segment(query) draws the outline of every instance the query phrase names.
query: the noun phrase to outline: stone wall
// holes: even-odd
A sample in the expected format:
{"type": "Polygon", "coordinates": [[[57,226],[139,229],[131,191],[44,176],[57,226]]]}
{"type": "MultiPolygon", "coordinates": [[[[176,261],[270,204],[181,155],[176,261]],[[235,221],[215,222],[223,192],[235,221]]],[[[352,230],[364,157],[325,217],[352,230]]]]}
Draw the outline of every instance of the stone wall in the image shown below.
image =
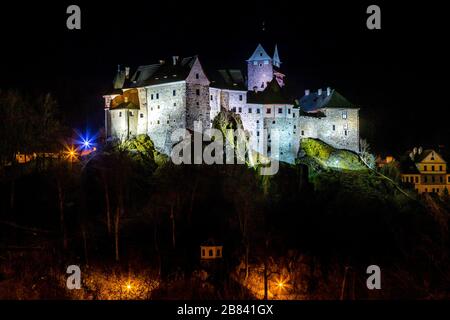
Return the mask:
{"type": "Polygon", "coordinates": [[[270,82],[273,78],[273,66],[270,60],[265,60],[269,63],[265,63],[265,61],[249,61],[247,65],[248,71],[248,90],[253,91],[255,86],[258,91],[263,91],[266,86],[267,82],[270,82]],[[262,83],[264,85],[262,88],[262,83]]]}
{"type": "Polygon", "coordinates": [[[211,113],[210,98],[210,90],[209,85],[210,83],[203,70],[203,69],[197,57],[186,80],[186,128],[194,131],[194,121],[201,121],[203,130],[211,127],[210,111],[211,113]]]}
{"type": "Polygon", "coordinates": [[[147,133],[154,143],[157,150],[169,154],[172,148],[171,135],[174,130],[186,127],[186,83],[184,81],[170,83],[146,87],[148,118],[148,129],[147,133]]]}

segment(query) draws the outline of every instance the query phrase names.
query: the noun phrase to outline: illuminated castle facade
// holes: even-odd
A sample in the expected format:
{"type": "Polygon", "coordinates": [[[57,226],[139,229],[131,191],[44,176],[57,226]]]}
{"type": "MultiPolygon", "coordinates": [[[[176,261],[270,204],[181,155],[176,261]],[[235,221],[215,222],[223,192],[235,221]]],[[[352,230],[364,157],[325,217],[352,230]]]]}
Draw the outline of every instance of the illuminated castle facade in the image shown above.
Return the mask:
{"type": "Polygon", "coordinates": [[[148,134],[158,150],[169,155],[173,145],[170,134],[180,128],[194,130],[194,121],[201,121],[203,129],[210,128],[213,120],[222,108],[238,114],[250,138],[250,147],[257,152],[271,152],[271,140],[270,133],[276,130],[279,136],[279,160],[293,163],[298,152],[301,139],[310,137],[319,139],[335,147],[359,152],[359,109],[332,88],[320,89],[315,92],[306,91],[301,99],[290,97],[285,91],[285,76],[281,71],[281,60],[276,46],[272,57],[259,45],[247,61],[247,75],[236,69],[205,70],[197,56],[185,58],[172,57],[171,61],[160,61],[156,64],[140,66],[132,75],[129,68],[119,69],[114,80],[114,91],[104,96],[105,102],[105,130],[108,138],[124,140],[140,134],[148,134]],[[263,149],[263,132],[266,132],[267,143],[263,149]]]}

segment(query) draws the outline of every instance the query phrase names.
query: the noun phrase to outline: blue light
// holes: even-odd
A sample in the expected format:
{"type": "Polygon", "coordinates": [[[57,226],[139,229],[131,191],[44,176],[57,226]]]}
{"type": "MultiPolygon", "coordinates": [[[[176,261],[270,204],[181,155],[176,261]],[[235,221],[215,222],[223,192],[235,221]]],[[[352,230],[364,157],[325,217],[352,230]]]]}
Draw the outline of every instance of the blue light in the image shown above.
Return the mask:
{"type": "Polygon", "coordinates": [[[76,132],[77,136],[78,134],[79,139],[76,140],[76,144],[78,144],[82,149],[87,150],[94,149],[95,145],[96,145],[95,141],[97,137],[97,135],[91,136],[87,130],[85,134],[82,134],[77,131],[76,132]]]}

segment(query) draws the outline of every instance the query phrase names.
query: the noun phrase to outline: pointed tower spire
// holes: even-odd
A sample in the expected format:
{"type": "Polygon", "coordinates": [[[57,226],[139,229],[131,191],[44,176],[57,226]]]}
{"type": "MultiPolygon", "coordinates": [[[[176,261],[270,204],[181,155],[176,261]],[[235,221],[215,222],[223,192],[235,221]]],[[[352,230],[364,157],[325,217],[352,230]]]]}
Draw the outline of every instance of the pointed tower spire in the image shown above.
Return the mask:
{"type": "Polygon", "coordinates": [[[280,58],[279,57],[277,45],[275,45],[275,48],[273,58],[273,65],[279,68],[281,64],[280,58]]]}

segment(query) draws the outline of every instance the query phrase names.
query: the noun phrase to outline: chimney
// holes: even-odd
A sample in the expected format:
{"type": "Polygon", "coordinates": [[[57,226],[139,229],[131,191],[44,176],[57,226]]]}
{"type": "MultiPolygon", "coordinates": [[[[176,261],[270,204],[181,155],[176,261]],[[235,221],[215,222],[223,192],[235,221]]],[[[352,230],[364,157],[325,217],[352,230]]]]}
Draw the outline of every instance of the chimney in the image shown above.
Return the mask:
{"type": "Polygon", "coordinates": [[[174,56],[172,57],[173,59],[173,65],[176,65],[178,61],[179,57],[180,56],[174,56]]]}
{"type": "Polygon", "coordinates": [[[309,88],[308,90],[307,88],[305,91],[305,96],[309,96],[310,92],[309,88]]]}
{"type": "Polygon", "coordinates": [[[125,67],[125,75],[126,79],[128,79],[130,74],[130,67],[125,67]]]}
{"type": "Polygon", "coordinates": [[[327,96],[330,96],[331,94],[331,87],[327,87],[327,96]]]}
{"type": "Polygon", "coordinates": [[[322,89],[321,88],[319,89],[318,90],[317,94],[320,95],[322,95],[322,89]]]}

